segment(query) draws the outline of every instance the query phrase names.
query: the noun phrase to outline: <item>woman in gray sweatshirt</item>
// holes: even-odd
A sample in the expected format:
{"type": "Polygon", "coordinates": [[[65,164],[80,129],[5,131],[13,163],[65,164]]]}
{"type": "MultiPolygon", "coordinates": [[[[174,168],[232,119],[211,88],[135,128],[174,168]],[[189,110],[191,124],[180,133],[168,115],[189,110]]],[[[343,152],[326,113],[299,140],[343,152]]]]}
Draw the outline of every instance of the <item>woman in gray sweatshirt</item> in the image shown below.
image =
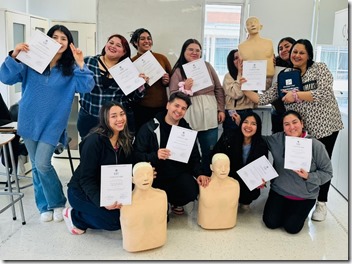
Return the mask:
{"type": "Polygon", "coordinates": [[[325,147],[321,142],[307,134],[303,129],[303,123],[301,115],[297,111],[289,110],[283,114],[283,124],[284,132],[280,132],[269,136],[263,136],[274,159],[274,167],[279,176],[271,181],[269,195],[264,208],[263,221],[267,227],[273,229],[283,227],[288,233],[295,234],[300,232],[310,211],[314,206],[319,193],[319,186],[329,181],[332,177],[332,165],[325,147]],[[306,138],[312,138],[312,158],[309,172],[303,169],[296,170],[284,169],[285,155],[285,141],[287,136],[306,138]]]}

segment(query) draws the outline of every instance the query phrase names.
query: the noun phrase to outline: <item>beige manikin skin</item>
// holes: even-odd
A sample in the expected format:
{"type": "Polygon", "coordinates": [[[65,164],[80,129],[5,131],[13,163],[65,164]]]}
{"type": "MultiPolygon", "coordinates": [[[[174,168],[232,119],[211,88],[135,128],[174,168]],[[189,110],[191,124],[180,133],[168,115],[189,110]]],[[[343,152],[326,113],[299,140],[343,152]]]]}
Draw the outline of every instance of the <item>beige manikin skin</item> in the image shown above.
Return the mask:
{"type": "Polygon", "coordinates": [[[218,153],[213,156],[211,167],[212,172],[210,184],[205,188],[200,186],[200,190],[198,210],[198,224],[205,229],[225,229],[232,228],[236,225],[239,194],[240,189],[238,181],[228,176],[230,169],[230,162],[228,156],[222,153],[218,153]]]}
{"type": "Polygon", "coordinates": [[[275,73],[275,68],[273,59],[274,57],[274,53],[272,40],[260,37],[259,33],[263,26],[260,23],[258,17],[249,17],[246,21],[246,29],[248,36],[246,40],[239,44],[238,48],[240,57],[243,60],[267,60],[267,77],[273,77],[275,73]]]}
{"type": "Polygon", "coordinates": [[[153,177],[154,172],[152,166],[146,162],[138,162],[133,169],[133,176],[132,180],[135,185],[134,189],[132,192],[132,205],[123,205],[120,211],[120,218],[123,242],[123,247],[126,251],[135,252],[147,250],[163,246],[165,244],[167,236],[167,197],[165,191],[158,189],[152,187],[153,177]]]}

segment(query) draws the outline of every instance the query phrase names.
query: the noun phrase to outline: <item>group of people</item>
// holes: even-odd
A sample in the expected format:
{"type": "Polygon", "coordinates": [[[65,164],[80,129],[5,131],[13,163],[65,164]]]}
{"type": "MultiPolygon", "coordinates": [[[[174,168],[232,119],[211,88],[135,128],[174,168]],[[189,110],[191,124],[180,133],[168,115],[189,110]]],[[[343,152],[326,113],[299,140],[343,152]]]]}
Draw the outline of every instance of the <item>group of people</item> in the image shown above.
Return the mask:
{"type": "MultiPolygon", "coordinates": [[[[149,162],[155,170],[153,187],[165,190],[170,209],[175,214],[184,214],[184,205],[197,199],[200,187],[207,188],[211,182],[211,160],[215,153],[226,153],[231,163],[229,175],[238,181],[240,186],[239,202],[244,209],[248,209],[251,202],[258,198],[264,183],[251,192],[235,171],[271,151],[274,160],[273,164],[279,176],[270,183],[269,197],[264,208],[263,220],[268,228],[284,227],[288,233],[300,232],[311,209],[316,205],[317,216],[313,216],[313,220],[321,221],[325,220],[327,195],[332,175],[331,158],[333,147],[339,130],[343,128],[340,114],[332,87],[332,75],[324,63],[313,62],[313,49],[309,41],[304,39],[293,41],[289,38],[283,39],[278,46],[280,59],[273,56],[267,61],[278,64],[285,60],[287,67],[300,68],[303,82],[303,91],[290,91],[283,97],[280,111],[275,107],[278,117],[276,133],[270,136],[261,136],[261,121],[258,115],[252,111],[258,105],[266,105],[278,99],[277,83],[270,83],[272,76],[268,72],[267,81],[268,89],[262,94],[250,91],[242,91],[240,86],[247,81],[242,74],[242,62],[251,46],[261,40],[259,33],[261,27],[258,18],[247,19],[248,43],[242,43],[238,49],[230,52],[227,61],[229,72],[225,77],[222,85],[212,65],[206,62],[212,85],[199,91],[192,92],[193,79],[187,77],[182,66],[186,63],[200,59],[202,55],[202,46],[197,39],[189,39],[184,42],[179,58],[172,69],[165,55],[151,52],[166,72],[153,86],[148,84],[149,78],[143,72],[139,75],[147,82],[126,97],[108,70],[131,54],[128,41],[120,34],[111,35],[99,55],[84,57],[81,50],[75,47],[70,31],[62,25],[54,25],[46,34],[61,43],[61,47],[42,75],[15,59],[19,52],[30,50],[27,43],[19,43],[0,67],[0,81],[6,84],[22,83],[22,98],[19,105],[18,134],[23,138],[31,159],[35,200],[43,222],[64,220],[71,234],[83,234],[89,229],[119,230],[121,226],[119,218],[122,205],[117,201],[111,205],[100,208],[100,188],[101,166],[115,164],[135,164],[139,162],[149,162]],[[65,141],[65,133],[74,93],[80,93],[80,108],[77,127],[82,140],[80,144],[80,163],[68,184],[67,197],[71,207],[65,208],[66,200],[60,180],[51,162],[55,147],[60,140],[65,141]],[[295,171],[284,169],[285,136],[313,137],[313,155],[310,171],[299,170],[295,171]],[[171,151],[165,147],[173,125],[198,131],[188,163],[183,163],[169,159],[171,151]],[[218,124],[223,124],[224,132],[218,140],[218,124]],[[166,95],[169,86],[170,96],[166,95]]],[[[153,48],[152,34],[147,29],[139,28],[131,36],[130,42],[138,51],[132,61],[153,48]]]]}

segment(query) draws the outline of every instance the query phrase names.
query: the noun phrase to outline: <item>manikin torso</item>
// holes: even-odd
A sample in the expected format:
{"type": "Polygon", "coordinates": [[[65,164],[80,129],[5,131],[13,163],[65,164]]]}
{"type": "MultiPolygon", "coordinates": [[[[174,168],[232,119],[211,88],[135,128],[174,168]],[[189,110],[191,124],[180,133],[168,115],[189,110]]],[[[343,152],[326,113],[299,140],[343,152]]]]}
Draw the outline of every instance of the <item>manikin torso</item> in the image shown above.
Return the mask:
{"type": "MultiPolygon", "coordinates": [[[[132,193],[132,204],[122,206],[121,211],[120,218],[123,241],[123,247],[126,251],[133,252],[148,250],[162,246],[165,244],[167,236],[167,197],[165,191],[151,187],[153,179],[153,170],[149,163],[147,163],[134,170],[133,180],[135,187],[132,193]]],[[[139,163],[134,166],[138,166],[143,163],[139,163]]]]}
{"type": "Polygon", "coordinates": [[[230,163],[227,156],[224,154],[216,154],[214,158],[211,166],[213,171],[209,185],[205,188],[200,186],[200,190],[198,210],[198,224],[205,229],[223,229],[232,228],[236,225],[239,194],[239,185],[238,181],[228,176],[230,163]],[[216,159],[216,155],[221,155],[220,159],[213,161],[216,159]]]}

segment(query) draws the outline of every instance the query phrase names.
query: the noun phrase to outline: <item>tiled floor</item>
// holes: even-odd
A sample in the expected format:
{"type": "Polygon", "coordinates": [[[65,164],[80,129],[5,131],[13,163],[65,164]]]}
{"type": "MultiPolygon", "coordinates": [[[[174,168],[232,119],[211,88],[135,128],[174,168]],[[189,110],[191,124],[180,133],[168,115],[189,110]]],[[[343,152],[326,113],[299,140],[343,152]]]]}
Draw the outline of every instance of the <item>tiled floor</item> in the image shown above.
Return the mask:
{"type": "MultiPolygon", "coordinates": [[[[291,235],[281,230],[269,230],[263,225],[261,217],[264,204],[267,197],[268,189],[265,189],[259,199],[253,203],[250,211],[246,212],[239,211],[236,225],[233,229],[212,231],[200,228],[197,224],[197,203],[192,203],[186,206],[186,214],[182,216],[171,215],[168,225],[167,242],[163,247],[139,253],[130,253],[122,250],[122,238],[121,231],[110,231],[88,230],[86,234],[79,236],[75,236],[68,233],[64,222],[56,223],[40,223],[39,214],[34,204],[33,187],[25,188],[24,206],[27,225],[21,225],[20,215],[18,210],[18,219],[13,222],[10,209],[0,215],[0,259],[5,260],[349,260],[349,233],[348,218],[349,209],[348,202],[332,187],[329,196],[327,221],[322,222],[315,222],[308,219],[302,231],[296,235],[291,235]]],[[[66,185],[70,177],[70,170],[68,160],[54,158],[53,162],[60,176],[66,192],[66,185]]],[[[0,196],[0,201],[3,205],[8,199],[0,196]]],[[[21,184],[27,183],[31,179],[20,179],[21,184]]]]}

